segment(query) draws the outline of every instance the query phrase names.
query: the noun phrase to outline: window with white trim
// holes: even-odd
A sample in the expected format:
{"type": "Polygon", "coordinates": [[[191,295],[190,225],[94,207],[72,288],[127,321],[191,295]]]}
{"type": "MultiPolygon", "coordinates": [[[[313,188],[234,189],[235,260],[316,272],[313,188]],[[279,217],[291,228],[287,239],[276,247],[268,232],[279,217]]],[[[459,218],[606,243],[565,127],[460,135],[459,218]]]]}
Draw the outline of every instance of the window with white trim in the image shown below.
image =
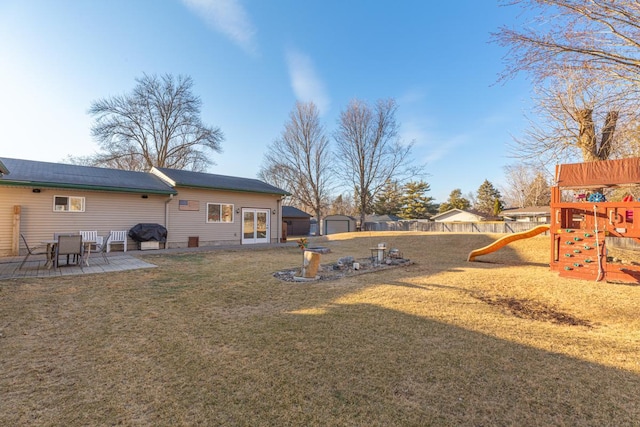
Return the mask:
{"type": "Polygon", "coordinates": [[[54,196],[53,210],[59,212],[85,212],[85,197],[67,196],[54,196]]]}
{"type": "Polygon", "coordinates": [[[212,203],[207,203],[207,223],[234,223],[234,204],[212,203]]]}

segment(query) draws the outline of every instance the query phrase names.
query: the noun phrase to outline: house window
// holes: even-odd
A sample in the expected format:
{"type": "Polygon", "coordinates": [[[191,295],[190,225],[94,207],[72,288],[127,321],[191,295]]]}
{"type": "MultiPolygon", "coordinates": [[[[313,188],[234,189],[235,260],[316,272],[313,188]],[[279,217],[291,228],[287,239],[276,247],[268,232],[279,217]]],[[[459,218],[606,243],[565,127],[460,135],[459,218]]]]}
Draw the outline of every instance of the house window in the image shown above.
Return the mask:
{"type": "Polygon", "coordinates": [[[234,222],[233,211],[234,213],[234,206],[231,204],[211,203],[207,203],[207,223],[216,223],[220,222],[225,223],[230,223],[234,222]]]}
{"type": "Polygon", "coordinates": [[[63,196],[54,196],[54,205],[53,207],[54,211],[63,212],[85,212],[85,197],[63,196]]]}

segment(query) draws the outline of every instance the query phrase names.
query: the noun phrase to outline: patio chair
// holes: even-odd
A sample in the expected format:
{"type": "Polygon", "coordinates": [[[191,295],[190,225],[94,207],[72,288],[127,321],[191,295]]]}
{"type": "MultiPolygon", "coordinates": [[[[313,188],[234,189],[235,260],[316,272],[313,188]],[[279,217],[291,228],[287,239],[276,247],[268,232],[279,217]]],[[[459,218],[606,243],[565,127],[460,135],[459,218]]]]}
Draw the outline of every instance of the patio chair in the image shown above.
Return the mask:
{"type": "Polygon", "coordinates": [[[22,269],[23,266],[27,260],[31,255],[38,255],[47,254],[46,248],[36,247],[32,249],[27,243],[26,239],[22,233],[20,235],[23,242],[27,250],[27,253],[25,257],[18,268],[18,269],[22,269]]]}
{"type": "MultiPolygon", "coordinates": [[[[78,233],[68,232],[58,232],[60,233],[55,233],[54,232],[53,237],[57,245],[60,236],[73,236],[78,235],[78,233]]],[[[54,244],[52,251],[52,253],[51,258],[55,257],[55,246],[54,244]]],[[[73,260],[74,264],[76,261],[76,257],[74,254],[73,260]]],[[[67,256],[67,263],[69,263],[69,256],[67,256]]]]}
{"type": "Polygon", "coordinates": [[[127,231],[112,231],[114,230],[110,231],[111,240],[107,243],[107,252],[111,252],[111,244],[116,243],[121,243],[123,244],[124,252],[128,251],[127,250],[127,243],[128,235],[127,231]]]}
{"type": "Polygon", "coordinates": [[[74,260],[82,269],[83,249],[82,236],[78,234],[79,235],[59,235],[56,247],[54,261],[54,268],[59,268],[59,257],[62,255],[67,255],[67,265],[69,265],[69,258],[72,254],[74,256],[74,260]]]}
{"type": "Polygon", "coordinates": [[[98,245],[97,243],[96,245],[96,249],[101,255],[105,262],[108,264],[110,263],[106,254],[108,251],[109,246],[111,238],[111,233],[109,233],[104,239],[102,244],[98,245]]]}
{"type": "Polygon", "coordinates": [[[98,232],[95,230],[91,231],[79,231],[79,234],[82,235],[83,241],[88,242],[95,242],[96,251],[97,249],[98,251],[98,246],[102,245],[103,240],[103,236],[98,236],[98,232]]]}

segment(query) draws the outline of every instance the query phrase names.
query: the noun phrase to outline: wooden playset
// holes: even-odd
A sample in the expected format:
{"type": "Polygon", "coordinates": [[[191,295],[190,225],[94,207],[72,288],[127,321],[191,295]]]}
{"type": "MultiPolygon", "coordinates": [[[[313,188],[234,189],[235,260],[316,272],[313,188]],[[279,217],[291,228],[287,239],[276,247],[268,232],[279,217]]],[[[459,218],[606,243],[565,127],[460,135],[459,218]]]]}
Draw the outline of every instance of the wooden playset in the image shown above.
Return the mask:
{"type": "Polygon", "coordinates": [[[506,236],[484,247],[471,251],[468,256],[468,261],[474,261],[476,257],[493,252],[516,240],[528,238],[548,231],[551,237],[550,269],[559,272],[559,276],[599,281],[604,280],[617,282],[640,283],[640,262],[629,260],[623,261],[609,256],[607,245],[614,238],[626,238],[640,242],[640,202],[629,193],[622,201],[608,202],[603,193],[605,188],[640,186],[640,158],[628,158],[624,159],[560,165],[556,167],[556,185],[552,188],[550,209],[551,213],[550,224],[538,226],[528,231],[506,236]],[[569,202],[562,200],[562,191],[571,190],[574,198],[569,202]]]}
{"type": "Polygon", "coordinates": [[[565,164],[556,166],[556,186],[552,187],[550,232],[551,238],[551,269],[559,272],[560,276],[600,281],[601,280],[640,283],[640,265],[632,262],[612,262],[612,257],[608,257],[607,244],[607,237],[629,238],[640,242],[640,203],[630,195],[624,198],[625,201],[613,202],[606,201],[602,193],[604,188],[631,186],[640,184],[640,157],[575,164],[565,164]],[[562,202],[562,190],[586,191],[575,195],[575,202],[562,202]]]}

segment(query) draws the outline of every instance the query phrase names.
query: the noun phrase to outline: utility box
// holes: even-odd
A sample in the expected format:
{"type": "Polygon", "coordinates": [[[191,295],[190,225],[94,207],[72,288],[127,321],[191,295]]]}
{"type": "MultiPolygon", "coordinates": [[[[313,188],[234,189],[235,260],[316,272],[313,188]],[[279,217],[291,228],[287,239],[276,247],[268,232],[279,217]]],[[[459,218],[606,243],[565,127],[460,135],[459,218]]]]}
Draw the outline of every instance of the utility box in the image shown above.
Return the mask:
{"type": "Polygon", "coordinates": [[[140,250],[158,250],[159,248],[159,242],[157,241],[145,241],[143,242],[139,242],[140,250]]]}
{"type": "Polygon", "coordinates": [[[199,247],[199,236],[191,236],[189,237],[188,238],[188,246],[189,248],[194,247],[199,247]]]}

